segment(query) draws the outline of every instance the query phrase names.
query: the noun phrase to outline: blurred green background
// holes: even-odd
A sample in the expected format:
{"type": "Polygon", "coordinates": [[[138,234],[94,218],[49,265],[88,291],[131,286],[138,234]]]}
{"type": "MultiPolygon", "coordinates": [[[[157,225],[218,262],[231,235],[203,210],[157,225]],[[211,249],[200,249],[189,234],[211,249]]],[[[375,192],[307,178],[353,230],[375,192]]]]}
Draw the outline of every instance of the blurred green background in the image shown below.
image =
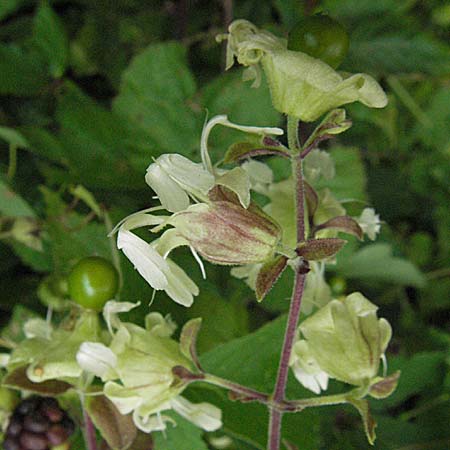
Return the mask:
{"type": "MultiPolygon", "coordinates": [[[[112,259],[119,257],[106,233],[123,216],[152,205],[152,193],[144,181],[145,170],[155,156],[172,151],[199,160],[199,139],[205,114],[227,114],[233,122],[256,125],[282,125],[284,119],[271,108],[267,86],[255,90],[242,82],[240,67],[224,73],[224,48],[213,39],[232,18],[245,18],[282,36],[303,16],[321,10],[343,23],[350,35],[350,51],[339,70],[370,73],[379,80],[390,97],[387,108],[373,111],[356,104],[346,108],[355,125],[327,147],[336,161],[337,178],[328,184],[339,199],[356,199],[374,207],[385,223],[377,243],[350,242],[336,264],[326,274],[337,295],[361,289],[393,324],[394,337],[388,351],[389,371],[403,370],[397,393],[385,401],[373,401],[373,413],[379,424],[376,450],[445,450],[450,448],[449,363],[450,225],[450,2],[434,0],[330,0],[326,1],[262,0],[217,1],[67,0],[44,1],[4,0],[0,1],[0,325],[3,338],[20,339],[19,326],[27,317],[45,313],[46,304],[59,305],[55,279],[66,274],[80,257],[95,254],[112,259]]],[[[243,282],[230,278],[228,269],[208,265],[206,282],[188,256],[181,251],[175,255],[201,287],[201,293],[190,310],[176,305],[159,292],[150,309],[169,313],[180,325],[191,317],[203,316],[204,322],[199,344],[205,366],[213,372],[268,391],[273,387],[291,283],[288,273],[260,306],[243,282]]],[[[190,391],[191,398],[208,399],[224,409],[224,430],[207,437],[184,421],[155,442],[156,450],[204,450],[224,434],[231,438],[230,449],[264,449],[268,414],[261,406],[230,403],[222,391],[196,388],[190,391]]],[[[352,450],[368,448],[359,418],[350,407],[309,411],[285,418],[285,437],[303,450],[352,450]]],[[[153,293],[125,259],[121,263],[123,282],[121,300],[144,302],[140,310],[129,315],[132,320],[140,321],[153,293]]],[[[213,156],[218,159],[237,135],[223,128],[212,135],[213,156]]],[[[309,395],[291,379],[288,392],[291,397],[309,395]]],[[[276,178],[282,179],[286,169],[273,161],[276,178]]],[[[330,390],[343,389],[336,383],[330,390]]]]}

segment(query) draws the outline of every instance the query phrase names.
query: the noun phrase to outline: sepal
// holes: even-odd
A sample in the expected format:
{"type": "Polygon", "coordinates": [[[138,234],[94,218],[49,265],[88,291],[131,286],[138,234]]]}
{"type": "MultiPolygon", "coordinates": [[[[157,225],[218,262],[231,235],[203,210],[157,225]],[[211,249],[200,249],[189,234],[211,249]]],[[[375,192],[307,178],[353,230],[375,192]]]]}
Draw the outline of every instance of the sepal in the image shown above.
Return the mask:
{"type": "Polygon", "coordinates": [[[256,297],[258,302],[261,302],[276,282],[283,272],[286,267],[288,259],[285,255],[278,255],[264,263],[258,273],[256,280],[256,297]]]}
{"type": "Polygon", "coordinates": [[[323,239],[310,239],[302,243],[300,243],[296,250],[297,254],[307,260],[315,261],[324,259],[329,258],[337,254],[342,247],[348,242],[344,240],[337,238],[325,238],[323,239]]]}

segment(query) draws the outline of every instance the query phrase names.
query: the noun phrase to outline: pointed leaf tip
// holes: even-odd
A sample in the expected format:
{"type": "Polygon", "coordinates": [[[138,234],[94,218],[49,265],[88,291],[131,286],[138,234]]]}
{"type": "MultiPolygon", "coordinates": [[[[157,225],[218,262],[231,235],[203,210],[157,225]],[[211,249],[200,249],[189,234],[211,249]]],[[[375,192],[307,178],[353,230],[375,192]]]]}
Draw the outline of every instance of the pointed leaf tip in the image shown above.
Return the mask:
{"type": "Polygon", "coordinates": [[[286,266],[287,262],[287,257],[283,255],[279,255],[270,260],[263,265],[260,270],[257,276],[256,285],[256,294],[258,302],[261,302],[278,279],[284,270],[286,266]]]}
{"type": "Polygon", "coordinates": [[[311,239],[304,242],[299,245],[296,250],[297,254],[307,260],[319,260],[328,258],[333,256],[348,242],[344,240],[337,238],[325,238],[323,239],[311,239]]]}

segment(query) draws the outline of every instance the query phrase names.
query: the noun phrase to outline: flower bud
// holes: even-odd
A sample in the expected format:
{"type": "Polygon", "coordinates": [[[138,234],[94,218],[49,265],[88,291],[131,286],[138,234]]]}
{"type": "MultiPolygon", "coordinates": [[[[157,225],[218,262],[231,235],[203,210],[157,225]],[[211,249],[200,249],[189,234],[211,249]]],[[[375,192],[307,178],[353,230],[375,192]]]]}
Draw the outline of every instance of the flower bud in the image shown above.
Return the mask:
{"type": "Polygon", "coordinates": [[[208,204],[199,204],[191,206],[186,210],[171,217],[168,223],[174,226],[179,234],[197,251],[206,259],[214,263],[229,265],[237,265],[263,262],[272,256],[281,237],[281,232],[278,226],[266,216],[246,209],[230,202],[219,201],[208,204]]]}
{"type": "Polygon", "coordinates": [[[331,377],[356,386],[369,386],[370,382],[378,375],[380,360],[384,354],[392,333],[390,324],[384,319],[377,319],[377,307],[359,293],[353,293],[343,300],[333,300],[301,324],[299,329],[305,338],[309,353],[317,362],[319,367],[331,377]]]}

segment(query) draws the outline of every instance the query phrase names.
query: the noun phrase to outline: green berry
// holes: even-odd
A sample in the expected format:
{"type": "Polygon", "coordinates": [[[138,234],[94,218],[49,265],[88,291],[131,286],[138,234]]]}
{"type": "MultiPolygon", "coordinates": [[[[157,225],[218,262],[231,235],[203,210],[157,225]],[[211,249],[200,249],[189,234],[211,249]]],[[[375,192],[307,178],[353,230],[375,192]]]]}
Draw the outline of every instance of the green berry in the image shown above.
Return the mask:
{"type": "Polygon", "coordinates": [[[72,300],[84,307],[98,311],[102,309],[105,303],[109,300],[113,299],[118,290],[119,282],[119,278],[118,273],[114,266],[107,260],[96,256],[92,256],[80,260],[73,268],[68,277],[68,284],[69,294],[72,300]]]}
{"type": "Polygon", "coordinates": [[[325,15],[314,15],[316,16],[305,17],[293,27],[289,34],[288,43],[288,49],[305,53],[315,58],[320,59],[332,67],[337,68],[344,59],[348,51],[349,43],[349,37],[344,27],[336,21],[325,15]]]}

